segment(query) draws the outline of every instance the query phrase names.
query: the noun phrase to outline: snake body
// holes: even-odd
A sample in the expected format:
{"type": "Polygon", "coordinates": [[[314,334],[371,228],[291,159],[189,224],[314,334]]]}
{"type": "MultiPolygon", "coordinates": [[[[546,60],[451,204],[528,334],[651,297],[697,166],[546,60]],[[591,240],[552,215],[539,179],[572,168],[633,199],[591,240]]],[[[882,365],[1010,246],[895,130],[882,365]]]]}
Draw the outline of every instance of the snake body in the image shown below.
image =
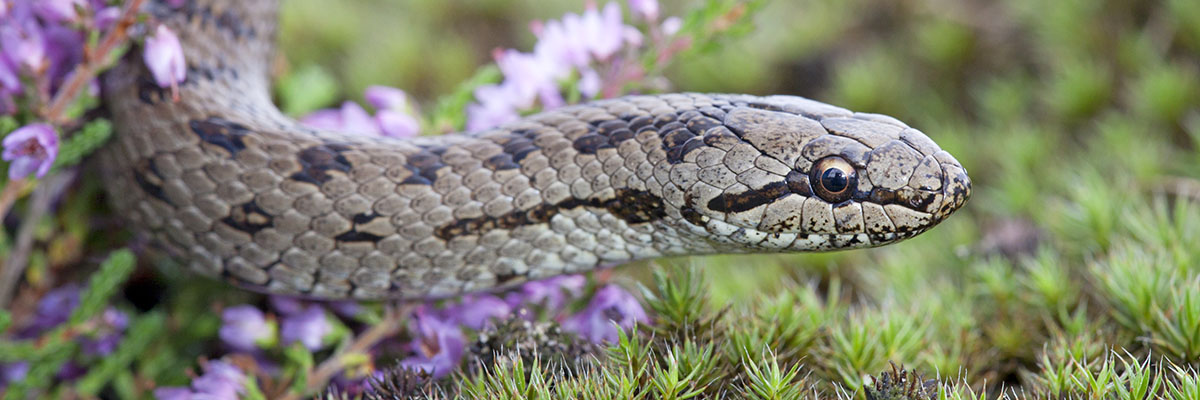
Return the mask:
{"type": "Polygon", "coordinates": [[[968,200],[971,184],[961,164],[922,133],[888,116],[860,113],[798,97],[684,93],[624,97],[559,108],[487,131],[407,139],[382,138],[314,130],[284,116],[272,103],[268,86],[276,15],[274,1],[201,0],[176,8],[154,2],[150,13],[179,34],[188,63],[187,79],[179,89],[179,101],[157,86],[134,52],[104,77],[104,93],[118,132],[101,153],[101,171],[111,203],[132,225],[199,272],[257,290],[325,298],[429,298],[513,285],[519,282],[651,257],[723,253],[826,251],[877,246],[909,238],[939,223],[968,200]]]}

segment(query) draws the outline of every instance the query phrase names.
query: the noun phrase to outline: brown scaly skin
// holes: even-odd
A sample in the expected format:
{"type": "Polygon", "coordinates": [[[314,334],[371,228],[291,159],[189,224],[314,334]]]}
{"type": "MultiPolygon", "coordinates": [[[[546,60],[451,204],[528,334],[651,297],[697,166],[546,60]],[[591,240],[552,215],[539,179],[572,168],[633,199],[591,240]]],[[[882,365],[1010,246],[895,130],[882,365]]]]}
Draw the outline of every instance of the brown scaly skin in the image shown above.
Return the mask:
{"type": "Polygon", "coordinates": [[[878,246],[911,237],[932,227],[964,204],[971,187],[962,165],[920,132],[888,116],[857,113],[798,97],[701,94],[694,93],[623,97],[556,109],[487,131],[402,140],[316,131],[285,117],[270,103],[268,67],[275,28],[274,1],[193,1],[176,10],[155,3],[150,10],[180,35],[190,68],[177,103],[155,85],[136,56],[128,58],[104,78],[105,95],[117,128],[116,138],[102,153],[102,170],[112,202],[131,224],[205,275],[220,276],[251,289],[326,298],[428,298],[507,286],[527,280],[593,269],[601,265],[669,255],[757,252],[825,251],[878,246]]]}

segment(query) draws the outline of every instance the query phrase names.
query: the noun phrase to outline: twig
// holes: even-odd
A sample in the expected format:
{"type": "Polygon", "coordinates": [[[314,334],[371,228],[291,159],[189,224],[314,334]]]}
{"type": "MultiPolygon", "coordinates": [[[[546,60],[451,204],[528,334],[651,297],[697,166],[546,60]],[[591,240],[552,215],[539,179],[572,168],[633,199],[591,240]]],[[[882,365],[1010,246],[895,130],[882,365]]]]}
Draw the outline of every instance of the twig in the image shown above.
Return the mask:
{"type": "Polygon", "coordinates": [[[7,215],[9,211],[21,194],[28,189],[30,181],[23,179],[18,179],[7,182],[0,191],[0,218],[7,215]]]}
{"type": "Polygon", "coordinates": [[[43,114],[43,118],[55,125],[61,125],[66,123],[64,109],[75,100],[78,94],[95,75],[108,60],[112,51],[120,45],[126,42],[128,28],[135,23],[137,14],[144,0],[129,0],[112,29],[103,37],[95,50],[87,52],[85,61],[77,66],[70,80],[64,84],[52,100],[48,108],[43,114]]]}
{"type": "MultiPolygon", "coordinates": [[[[386,304],[385,309],[385,314],[382,320],[358,336],[351,344],[320,364],[309,376],[304,392],[313,393],[325,387],[335,374],[344,369],[349,356],[366,353],[370,348],[383,339],[392,335],[399,329],[402,320],[408,315],[411,308],[408,304],[386,304]]],[[[294,392],[282,397],[286,400],[298,400],[303,394],[294,392]]]]}
{"type": "Polygon", "coordinates": [[[75,174],[70,172],[51,175],[35,188],[30,200],[29,209],[18,230],[17,237],[12,250],[8,258],[0,267],[0,308],[6,308],[10,301],[21,275],[25,269],[32,247],[37,224],[49,211],[53,200],[68,187],[75,174]]]}

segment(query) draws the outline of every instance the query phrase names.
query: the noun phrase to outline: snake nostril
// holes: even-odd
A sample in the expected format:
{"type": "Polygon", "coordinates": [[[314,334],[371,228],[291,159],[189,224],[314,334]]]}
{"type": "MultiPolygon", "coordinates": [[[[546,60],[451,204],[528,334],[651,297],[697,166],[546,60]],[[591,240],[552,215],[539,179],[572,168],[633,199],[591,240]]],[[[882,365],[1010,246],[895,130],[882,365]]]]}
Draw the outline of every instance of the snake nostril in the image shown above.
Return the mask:
{"type": "Polygon", "coordinates": [[[941,211],[945,216],[964,205],[970,197],[971,191],[971,182],[964,168],[957,164],[943,163],[942,168],[943,192],[945,199],[941,211]]]}

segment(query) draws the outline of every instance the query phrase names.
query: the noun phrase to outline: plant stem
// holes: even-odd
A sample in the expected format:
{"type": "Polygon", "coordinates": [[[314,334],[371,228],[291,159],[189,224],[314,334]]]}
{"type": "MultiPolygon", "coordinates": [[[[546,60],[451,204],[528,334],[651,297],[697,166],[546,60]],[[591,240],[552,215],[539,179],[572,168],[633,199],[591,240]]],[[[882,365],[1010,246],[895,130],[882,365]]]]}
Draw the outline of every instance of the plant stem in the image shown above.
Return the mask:
{"type": "Polygon", "coordinates": [[[30,185],[30,181],[22,178],[7,182],[1,190],[0,188],[0,218],[7,215],[9,211],[21,194],[27,190],[30,185]]]}
{"type": "Polygon", "coordinates": [[[76,67],[70,80],[64,84],[51,101],[49,107],[41,114],[45,120],[57,126],[61,126],[67,122],[64,112],[67,106],[73,102],[79,93],[111,57],[110,53],[120,45],[126,43],[128,28],[134,24],[141,5],[144,0],[128,0],[120,16],[110,31],[100,40],[99,44],[94,50],[85,53],[86,59],[76,67]]]}
{"type": "Polygon", "coordinates": [[[38,223],[50,210],[51,204],[56,197],[69,186],[75,175],[71,173],[59,173],[50,175],[39,185],[35,188],[29,203],[30,207],[21,222],[14,245],[6,260],[0,266],[0,308],[6,308],[24,271],[33,245],[35,229],[38,223]]]}
{"type": "MultiPolygon", "coordinates": [[[[385,309],[385,314],[382,320],[358,336],[352,343],[323,362],[310,374],[304,393],[314,393],[326,387],[334,375],[344,369],[348,356],[366,353],[370,348],[383,339],[392,335],[400,328],[401,322],[405,316],[409,315],[410,305],[406,304],[386,304],[385,309]]],[[[282,399],[289,400],[299,400],[301,393],[290,393],[282,399]]]]}

